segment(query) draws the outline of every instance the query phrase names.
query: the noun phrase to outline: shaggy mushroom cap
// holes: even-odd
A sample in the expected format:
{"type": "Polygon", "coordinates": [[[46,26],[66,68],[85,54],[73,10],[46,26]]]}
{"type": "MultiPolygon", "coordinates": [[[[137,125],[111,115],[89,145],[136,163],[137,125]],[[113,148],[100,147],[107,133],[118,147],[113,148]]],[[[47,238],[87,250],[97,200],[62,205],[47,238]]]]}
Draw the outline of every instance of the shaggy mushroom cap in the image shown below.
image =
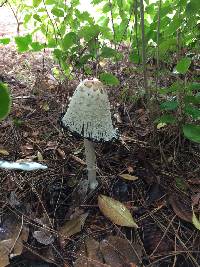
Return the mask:
{"type": "Polygon", "coordinates": [[[96,141],[109,141],[112,139],[117,137],[116,131],[113,127],[111,117],[110,109],[110,105],[107,93],[102,83],[98,79],[94,78],[95,79],[86,79],[79,84],[74,93],[72,97],[67,111],[62,120],[63,124],[70,129],[71,132],[75,132],[84,137],[96,141]]]}

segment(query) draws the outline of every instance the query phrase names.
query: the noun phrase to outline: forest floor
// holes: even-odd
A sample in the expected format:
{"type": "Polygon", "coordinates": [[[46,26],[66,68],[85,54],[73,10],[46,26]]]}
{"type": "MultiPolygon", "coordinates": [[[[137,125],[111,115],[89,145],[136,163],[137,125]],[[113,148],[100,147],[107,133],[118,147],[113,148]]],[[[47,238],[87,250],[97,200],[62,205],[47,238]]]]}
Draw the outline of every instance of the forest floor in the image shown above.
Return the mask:
{"type": "MultiPolygon", "coordinates": [[[[8,84],[11,90],[13,101],[11,115],[0,124],[0,157],[9,161],[24,160],[38,161],[48,166],[47,170],[29,172],[0,170],[0,193],[1,211],[0,252],[1,261],[0,266],[34,266],[94,267],[175,266],[200,266],[200,232],[192,225],[192,204],[196,213],[200,212],[200,160],[199,145],[192,144],[183,138],[176,126],[157,129],[149,117],[149,111],[143,106],[140,95],[143,82],[142,72],[133,65],[127,65],[126,59],[117,71],[115,65],[110,66],[120,80],[120,86],[109,89],[114,124],[119,130],[120,138],[113,142],[96,144],[99,187],[89,194],[83,185],[87,176],[84,155],[83,140],[78,139],[68,132],[63,130],[59,122],[69,103],[69,99],[82,77],[78,72],[74,81],[61,83],[53,77],[52,69],[56,66],[49,51],[37,53],[18,53],[13,45],[0,46],[0,79],[8,84]],[[105,195],[122,202],[131,212],[139,228],[120,227],[114,224],[101,213],[98,207],[98,195],[105,195]],[[121,177],[122,173],[135,177],[134,182],[121,177]]],[[[162,74],[160,86],[170,85],[173,81],[173,76],[162,74]]],[[[154,82],[153,67],[149,68],[148,75],[149,81],[154,82]]],[[[14,27],[8,23],[4,27],[4,32],[9,31],[5,27],[14,27]]],[[[156,104],[153,111],[156,115],[158,111],[156,104]]],[[[0,28],[4,20],[0,20],[0,28]]]]}

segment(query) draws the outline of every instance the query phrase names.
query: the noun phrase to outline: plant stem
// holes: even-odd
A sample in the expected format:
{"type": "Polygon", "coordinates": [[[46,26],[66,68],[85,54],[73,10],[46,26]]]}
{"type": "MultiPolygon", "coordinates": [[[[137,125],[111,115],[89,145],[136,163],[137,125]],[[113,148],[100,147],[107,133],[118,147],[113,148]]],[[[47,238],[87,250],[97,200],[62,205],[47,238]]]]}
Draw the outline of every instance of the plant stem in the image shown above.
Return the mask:
{"type": "Polygon", "coordinates": [[[147,98],[147,106],[149,105],[150,97],[150,92],[148,86],[147,77],[146,60],[146,43],[145,39],[144,20],[144,7],[143,0],[140,0],[140,15],[141,23],[142,39],[142,60],[143,72],[144,82],[144,86],[147,98]]]}
{"type": "Polygon", "coordinates": [[[86,157],[86,161],[88,174],[89,186],[91,190],[94,190],[98,185],[98,183],[96,179],[96,156],[93,142],[89,141],[88,139],[84,139],[85,153],[86,157]]]}

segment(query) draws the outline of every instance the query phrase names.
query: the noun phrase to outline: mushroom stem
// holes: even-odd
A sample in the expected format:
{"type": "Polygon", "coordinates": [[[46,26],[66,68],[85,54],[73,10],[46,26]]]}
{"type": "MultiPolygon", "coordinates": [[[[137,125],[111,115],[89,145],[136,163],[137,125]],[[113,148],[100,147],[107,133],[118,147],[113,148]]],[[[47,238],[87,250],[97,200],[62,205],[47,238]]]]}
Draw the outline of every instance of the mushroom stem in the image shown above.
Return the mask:
{"type": "Polygon", "coordinates": [[[84,138],[85,153],[86,157],[86,161],[88,174],[89,186],[91,190],[94,190],[98,185],[98,181],[96,179],[96,156],[94,147],[93,142],[89,141],[88,139],[84,138]]]}

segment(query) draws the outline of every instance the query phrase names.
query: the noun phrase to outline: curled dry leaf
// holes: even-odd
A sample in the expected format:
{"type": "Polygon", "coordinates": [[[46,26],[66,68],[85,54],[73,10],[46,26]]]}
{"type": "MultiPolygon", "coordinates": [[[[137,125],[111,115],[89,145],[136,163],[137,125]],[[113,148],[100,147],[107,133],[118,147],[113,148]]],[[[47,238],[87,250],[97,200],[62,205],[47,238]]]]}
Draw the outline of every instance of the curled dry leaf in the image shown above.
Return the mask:
{"type": "Polygon", "coordinates": [[[120,177],[126,180],[134,181],[138,179],[138,178],[139,177],[128,174],[123,174],[119,175],[120,177]]]}
{"type": "Polygon", "coordinates": [[[104,195],[99,195],[98,200],[98,205],[102,213],[114,223],[121,226],[133,227],[137,228],[138,226],[134,220],[130,212],[125,206],[125,205],[118,201],[104,195]]]}

